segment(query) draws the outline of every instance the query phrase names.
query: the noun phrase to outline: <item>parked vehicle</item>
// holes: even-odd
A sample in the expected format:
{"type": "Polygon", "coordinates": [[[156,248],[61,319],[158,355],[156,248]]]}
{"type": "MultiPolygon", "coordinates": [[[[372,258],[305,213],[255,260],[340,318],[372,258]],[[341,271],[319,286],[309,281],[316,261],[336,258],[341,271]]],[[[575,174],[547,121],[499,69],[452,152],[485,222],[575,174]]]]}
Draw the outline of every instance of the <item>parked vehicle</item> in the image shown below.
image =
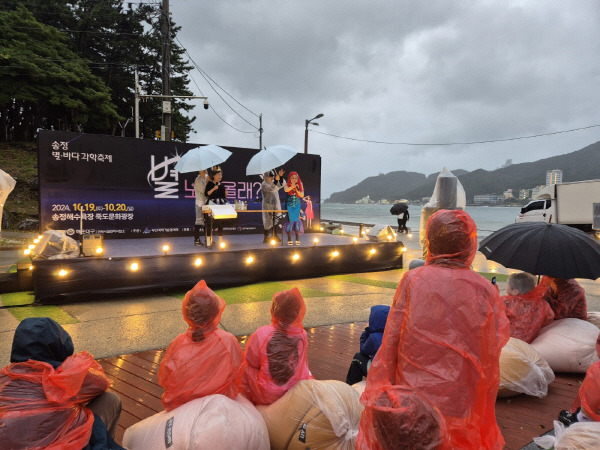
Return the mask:
{"type": "MultiPolygon", "coordinates": [[[[600,202],[600,179],[550,185],[540,191],[536,198],[522,208],[515,222],[528,221],[542,221],[569,225],[587,232],[594,232],[593,228],[594,204],[600,202]]],[[[600,238],[600,231],[596,230],[596,235],[600,238]]]]}

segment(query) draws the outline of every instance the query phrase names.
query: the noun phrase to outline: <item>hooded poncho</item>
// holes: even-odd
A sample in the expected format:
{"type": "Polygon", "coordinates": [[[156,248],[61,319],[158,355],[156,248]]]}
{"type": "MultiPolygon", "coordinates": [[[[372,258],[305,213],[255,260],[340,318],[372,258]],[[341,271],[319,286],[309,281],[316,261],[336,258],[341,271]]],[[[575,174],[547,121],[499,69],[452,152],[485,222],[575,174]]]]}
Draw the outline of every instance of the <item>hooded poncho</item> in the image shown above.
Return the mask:
{"type": "Polygon", "coordinates": [[[543,276],[539,285],[547,288],[544,298],[549,304],[553,311],[555,320],[567,318],[575,318],[587,320],[587,303],[584,289],[575,279],[565,279],[543,276]]]}
{"type": "Polygon", "coordinates": [[[272,321],[271,325],[261,327],[254,333],[250,337],[244,352],[244,360],[240,369],[239,380],[240,391],[250,399],[255,405],[268,405],[277,400],[299,381],[313,378],[308,366],[307,356],[308,342],[306,332],[303,328],[302,323],[306,308],[302,297],[297,287],[293,289],[276,293],[273,298],[271,309],[272,321]]]}
{"type": "Polygon", "coordinates": [[[239,394],[235,380],[242,357],[242,350],[236,338],[228,332],[217,329],[223,311],[226,303],[212,291],[203,280],[185,295],[182,308],[183,317],[189,326],[188,330],[174,339],[167,349],[160,366],[158,377],[159,384],[165,389],[162,399],[163,406],[169,411],[193,399],[213,394],[221,394],[233,399],[239,394]]]}
{"type": "MultiPolygon", "coordinates": [[[[427,226],[427,246],[429,250],[426,265],[405,273],[397,289],[388,318],[382,344],[373,361],[361,401],[366,407],[376,403],[380,390],[386,385],[400,385],[416,391],[439,411],[446,430],[439,448],[502,448],[504,442],[495,419],[495,402],[499,384],[499,358],[501,349],[509,338],[509,325],[497,289],[487,280],[469,269],[477,250],[476,227],[470,216],[462,210],[441,210],[432,215],[427,226]]],[[[361,419],[357,448],[374,448],[377,438],[374,432],[372,419],[366,411],[361,419]]]]}
{"type": "Polygon", "coordinates": [[[102,368],[87,351],[73,355],[73,344],[70,336],[60,325],[50,318],[28,318],[21,322],[15,332],[11,355],[11,364],[0,371],[0,447],[5,448],[84,448],[90,440],[94,423],[94,415],[85,404],[108,389],[110,384],[102,368]]]}
{"type": "Polygon", "coordinates": [[[539,286],[524,294],[516,295],[508,295],[501,297],[506,309],[506,314],[510,324],[510,332],[511,336],[526,342],[530,343],[536,338],[543,327],[552,323],[555,317],[551,308],[548,304],[542,297],[541,286],[539,286]]]}

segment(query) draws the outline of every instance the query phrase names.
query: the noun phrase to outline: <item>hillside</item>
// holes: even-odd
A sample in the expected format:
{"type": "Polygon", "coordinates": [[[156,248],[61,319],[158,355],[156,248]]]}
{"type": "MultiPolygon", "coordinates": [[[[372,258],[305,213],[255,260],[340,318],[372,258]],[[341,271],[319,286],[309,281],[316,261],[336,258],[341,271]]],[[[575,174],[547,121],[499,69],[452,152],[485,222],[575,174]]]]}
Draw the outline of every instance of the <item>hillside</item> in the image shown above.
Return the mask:
{"type": "MultiPolygon", "coordinates": [[[[519,189],[528,189],[545,184],[546,171],[556,169],[563,169],[563,182],[577,181],[600,178],[600,141],[577,151],[532,162],[515,164],[492,171],[479,169],[469,172],[459,169],[452,171],[460,180],[466,192],[468,202],[472,202],[474,195],[495,193],[500,194],[509,188],[518,193],[519,189]]],[[[422,173],[398,171],[375,177],[369,177],[345,191],[333,193],[326,202],[352,203],[368,195],[374,201],[384,198],[390,200],[397,200],[403,198],[411,200],[419,200],[432,194],[438,173],[432,174],[426,177],[422,173]]]]}
{"type": "Polygon", "coordinates": [[[37,158],[37,144],[33,142],[0,142],[0,168],[14,178],[17,182],[15,188],[9,195],[4,206],[2,222],[2,229],[14,229],[23,219],[37,219],[39,211],[38,179],[37,158]]]}
{"type": "Polygon", "coordinates": [[[333,193],[327,201],[341,203],[353,203],[367,195],[370,195],[371,199],[376,201],[382,199],[399,199],[403,197],[402,193],[413,190],[427,182],[426,176],[421,173],[401,171],[397,171],[384,174],[367,178],[356,185],[344,191],[333,193]]]}

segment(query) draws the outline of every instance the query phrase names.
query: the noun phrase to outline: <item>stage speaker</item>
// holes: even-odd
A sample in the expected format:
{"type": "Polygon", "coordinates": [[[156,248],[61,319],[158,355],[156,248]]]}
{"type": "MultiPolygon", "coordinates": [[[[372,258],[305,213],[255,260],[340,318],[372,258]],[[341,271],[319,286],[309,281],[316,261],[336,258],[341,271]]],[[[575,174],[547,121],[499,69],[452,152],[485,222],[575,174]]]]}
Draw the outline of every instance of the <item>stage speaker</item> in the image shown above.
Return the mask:
{"type": "Polygon", "coordinates": [[[95,234],[91,234],[87,235],[82,235],[82,246],[81,251],[84,256],[103,256],[103,252],[98,253],[97,250],[99,248],[104,248],[103,243],[103,235],[95,234]]]}
{"type": "Polygon", "coordinates": [[[370,229],[366,236],[372,241],[381,242],[396,242],[396,234],[390,225],[376,225],[370,229]],[[391,235],[391,238],[387,237],[391,235]]]}

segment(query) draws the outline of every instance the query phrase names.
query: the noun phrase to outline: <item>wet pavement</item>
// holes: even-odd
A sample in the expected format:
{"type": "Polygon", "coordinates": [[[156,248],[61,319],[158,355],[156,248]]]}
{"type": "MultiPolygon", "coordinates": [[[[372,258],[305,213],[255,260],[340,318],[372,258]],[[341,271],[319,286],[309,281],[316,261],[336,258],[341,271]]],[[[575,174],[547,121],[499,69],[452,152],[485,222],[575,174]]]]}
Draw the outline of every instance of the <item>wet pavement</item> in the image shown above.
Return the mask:
{"type": "MultiPolygon", "coordinates": [[[[181,299],[172,295],[125,296],[102,301],[83,302],[60,305],[60,309],[74,319],[72,323],[62,325],[73,337],[76,351],[87,350],[99,358],[165,347],[179,334],[187,328],[181,313],[181,299]]],[[[370,306],[377,304],[391,304],[396,286],[404,272],[402,269],[378,272],[361,273],[346,277],[327,277],[283,282],[290,287],[298,286],[301,291],[310,289],[322,291],[324,296],[306,298],[307,311],[303,325],[307,327],[368,320],[370,306]]],[[[260,326],[270,323],[270,298],[265,298],[263,302],[234,304],[226,306],[221,322],[221,327],[235,335],[250,334],[260,326]]],[[[0,368],[8,363],[14,330],[19,322],[11,313],[9,308],[2,308],[0,312],[0,368]]],[[[589,311],[600,311],[600,281],[578,280],[586,290],[589,311]]],[[[487,260],[479,252],[473,264],[473,269],[482,272],[510,273],[496,263],[487,260]]],[[[421,252],[418,242],[407,240],[404,267],[408,267],[411,260],[419,257],[421,252]]],[[[499,282],[501,294],[505,292],[505,283],[499,282]]]]}

